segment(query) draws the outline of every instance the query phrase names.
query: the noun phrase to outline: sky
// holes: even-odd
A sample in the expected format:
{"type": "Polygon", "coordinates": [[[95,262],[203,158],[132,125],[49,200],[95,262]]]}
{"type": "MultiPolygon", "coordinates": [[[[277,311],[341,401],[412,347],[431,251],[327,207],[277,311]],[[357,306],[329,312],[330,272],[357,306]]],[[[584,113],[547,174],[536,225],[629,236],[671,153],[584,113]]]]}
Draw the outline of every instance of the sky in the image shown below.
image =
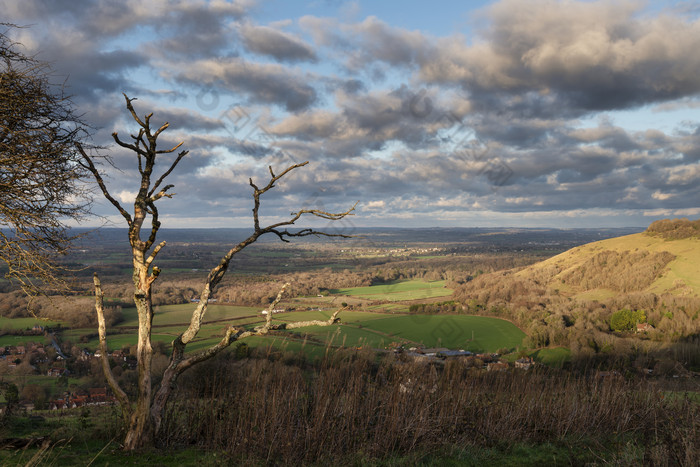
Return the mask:
{"type": "MultiPolygon", "coordinates": [[[[93,140],[114,163],[102,165],[110,192],[126,206],[132,204],[138,181],[136,157],[113,144],[113,131],[125,140],[138,129],[126,110],[122,93],[128,94],[140,116],[153,112],[152,122],[171,124],[160,140],[163,150],[182,141],[189,154],[169,177],[176,197],[160,200],[159,209],[163,227],[252,227],[250,177],[260,185],[266,184],[270,165],[277,174],[292,163],[310,162],[290,173],[262,198],[263,221],[274,222],[301,208],[341,212],[358,202],[354,216],[334,228],[373,227],[642,227],[662,217],[700,217],[700,7],[694,2],[507,0],[491,1],[193,0],[0,0],[3,21],[27,27],[8,31],[27,53],[51,63],[56,81],[65,82],[79,113],[94,127],[93,140]]],[[[98,200],[88,225],[122,226],[123,219],[109,203],[98,200]]],[[[156,171],[166,171],[174,155],[163,155],[156,171]]],[[[324,226],[327,220],[300,224],[324,226]]]]}

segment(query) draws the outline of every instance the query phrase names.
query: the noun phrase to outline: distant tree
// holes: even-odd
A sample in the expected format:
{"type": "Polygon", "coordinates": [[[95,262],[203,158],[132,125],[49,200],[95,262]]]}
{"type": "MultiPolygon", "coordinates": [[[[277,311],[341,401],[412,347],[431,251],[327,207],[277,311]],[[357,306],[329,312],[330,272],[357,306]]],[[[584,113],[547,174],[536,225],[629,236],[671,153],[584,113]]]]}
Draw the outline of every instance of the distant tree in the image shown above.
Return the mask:
{"type": "Polygon", "coordinates": [[[13,383],[0,381],[0,389],[2,392],[6,402],[6,408],[4,416],[5,418],[10,417],[13,413],[19,400],[19,391],[17,386],[13,383]]]}
{"type": "Polygon", "coordinates": [[[89,136],[86,126],[75,112],[73,104],[61,85],[53,85],[51,70],[47,64],[23,53],[20,45],[12,41],[7,34],[13,25],[0,23],[6,29],[0,33],[0,259],[6,263],[8,270],[5,277],[18,281],[27,292],[37,292],[45,282],[55,286],[63,282],[60,267],[55,260],[68,249],[73,238],[65,222],[70,219],[78,219],[85,215],[89,206],[89,193],[82,182],[89,173],[78,162],[81,157],[75,146],[76,142],[84,142],[89,136]]]}
{"type": "Polygon", "coordinates": [[[250,179],[253,202],[253,230],[249,237],[231,248],[208,274],[194,307],[189,327],[172,341],[172,352],[158,384],[154,385],[152,375],[155,345],[151,337],[154,309],[152,299],[152,287],[162,271],[153,264],[158,254],[166,245],[164,241],[157,244],[157,236],[161,225],[157,203],[164,198],[171,198],[173,185],[163,183],[189,151],[178,152],[167,168],[156,175],[156,161],[178,150],[183,142],[168,150],[157,149],[157,138],[169,127],[168,122],[155,129],[151,127],[152,113],[140,119],[132,104],[132,100],[125,95],[127,109],[139,127],[138,133],[131,135],[132,142],[122,141],[116,132],[112,135],[118,145],[136,153],[140,178],[132,212],[127,211],[110,193],[91,155],[78,142],[77,147],[83,157],[84,167],[92,173],[103,195],[122,215],[128,227],[128,241],[132,250],[134,297],[139,322],[136,354],[138,371],[137,396],[133,404],[112,373],[107,356],[105,316],[101,283],[96,273],[94,279],[102,367],[109,384],[120,403],[127,430],[124,442],[124,449],[131,450],[154,445],[159,431],[166,405],[180,375],[189,368],[216,355],[235,341],[254,335],[263,335],[274,329],[287,329],[314,325],[323,326],[336,323],[339,309],[326,321],[310,321],[280,324],[271,324],[272,311],[281,299],[285,286],[269,306],[265,324],[252,329],[229,326],[220,342],[211,347],[185,354],[186,346],[197,336],[207,310],[209,298],[226,273],[233,256],[266,234],[273,234],[286,243],[290,238],[317,235],[348,237],[343,234],[329,234],[309,228],[292,231],[287,229],[304,216],[309,215],[332,221],[341,219],[352,214],[354,206],[343,213],[331,213],[313,209],[300,209],[285,220],[265,226],[261,225],[259,214],[262,196],[274,187],[284,176],[308,163],[294,164],[277,174],[269,167],[269,181],[260,187],[250,179]],[[150,228],[143,226],[150,219],[150,228]]]}
{"type": "Polygon", "coordinates": [[[612,314],[610,321],[610,328],[614,331],[625,331],[634,329],[637,323],[641,323],[646,322],[646,316],[643,310],[634,311],[627,309],[622,309],[612,314]]]}

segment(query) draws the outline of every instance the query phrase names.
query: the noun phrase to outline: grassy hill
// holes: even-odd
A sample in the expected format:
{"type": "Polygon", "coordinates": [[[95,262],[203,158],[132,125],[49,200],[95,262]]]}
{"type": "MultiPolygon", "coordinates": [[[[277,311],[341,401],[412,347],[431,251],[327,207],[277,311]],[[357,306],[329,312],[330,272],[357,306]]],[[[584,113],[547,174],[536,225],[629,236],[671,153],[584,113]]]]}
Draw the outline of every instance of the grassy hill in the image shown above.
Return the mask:
{"type": "Polygon", "coordinates": [[[562,295],[585,299],[605,299],[618,293],[645,292],[660,294],[668,293],[679,296],[697,297],[700,292],[700,237],[689,237],[678,239],[668,239],[645,232],[587,244],[570,250],[517,272],[515,277],[524,278],[534,278],[549,289],[558,290],[562,295]]]}

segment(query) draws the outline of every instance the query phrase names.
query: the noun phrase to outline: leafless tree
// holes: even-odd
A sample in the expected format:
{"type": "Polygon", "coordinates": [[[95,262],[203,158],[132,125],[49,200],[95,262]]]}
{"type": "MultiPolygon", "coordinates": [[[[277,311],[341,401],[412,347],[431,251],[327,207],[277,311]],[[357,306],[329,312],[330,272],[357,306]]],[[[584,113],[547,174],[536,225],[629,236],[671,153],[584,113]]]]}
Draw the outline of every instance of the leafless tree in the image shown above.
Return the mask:
{"type": "Polygon", "coordinates": [[[75,147],[75,142],[85,142],[89,136],[86,126],[75,112],[71,100],[64,92],[63,86],[53,84],[51,69],[47,64],[22,52],[21,46],[10,39],[7,34],[13,25],[0,22],[0,28],[6,28],[0,35],[0,258],[7,266],[6,278],[17,281],[28,292],[36,293],[44,284],[65,285],[60,265],[56,261],[69,247],[74,237],[66,225],[67,219],[79,219],[89,211],[89,193],[82,182],[90,174],[78,163],[82,157],[75,147]]]}
{"type": "Polygon", "coordinates": [[[235,341],[253,335],[263,335],[274,329],[329,325],[338,322],[337,311],[326,321],[311,321],[288,324],[273,324],[271,320],[272,309],[281,298],[282,290],[270,307],[265,323],[251,330],[229,326],[221,340],[209,348],[185,354],[186,347],[196,336],[203,322],[211,294],[224,276],[234,256],[266,234],[275,234],[285,243],[289,238],[318,235],[347,237],[342,234],[329,234],[309,228],[290,231],[289,227],[306,215],[334,221],[353,214],[354,207],[342,213],[331,213],[313,209],[301,209],[291,214],[287,220],[263,226],[259,217],[261,197],[286,175],[308,163],[293,164],[277,174],[269,167],[269,180],[261,187],[251,181],[253,204],[253,230],[249,237],[231,248],[208,274],[192,314],[190,325],[172,342],[172,353],[160,384],[154,388],[151,377],[151,364],[153,355],[151,335],[154,312],[151,298],[153,285],[162,271],[153,263],[166,242],[157,243],[157,235],[161,225],[157,205],[160,200],[171,197],[173,185],[163,183],[189,151],[178,151],[183,142],[168,150],[157,149],[157,139],[168,127],[168,122],[154,130],[151,125],[152,113],[142,118],[138,116],[129,97],[125,95],[127,109],[139,127],[138,133],[131,136],[132,142],[121,141],[117,133],[112,134],[117,144],[136,153],[141,180],[131,214],[110,193],[101,174],[90,155],[78,143],[77,148],[82,154],[85,168],[91,172],[103,194],[124,218],[128,226],[128,240],[132,250],[133,268],[134,300],[138,313],[139,322],[137,348],[138,372],[138,392],[133,403],[119,385],[111,371],[107,357],[106,330],[104,315],[103,294],[99,278],[95,274],[94,281],[103,369],[109,384],[120,403],[127,430],[124,447],[127,451],[153,445],[161,423],[165,407],[180,375],[189,368],[216,355],[235,341]],[[171,155],[169,166],[157,176],[155,172],[157,159],[171,155]],[[150,218],[150,227],[144,225],[150,218]]]}

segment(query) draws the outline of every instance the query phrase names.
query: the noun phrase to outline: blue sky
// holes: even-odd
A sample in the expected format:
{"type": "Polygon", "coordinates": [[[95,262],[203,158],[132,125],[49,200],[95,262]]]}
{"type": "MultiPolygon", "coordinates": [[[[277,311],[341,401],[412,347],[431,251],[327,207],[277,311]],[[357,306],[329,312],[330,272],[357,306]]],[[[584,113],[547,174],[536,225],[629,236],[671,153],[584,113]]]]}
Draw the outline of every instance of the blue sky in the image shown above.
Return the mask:
{"type": "MultiPolygon", "coordinates": [[[[29,27],[9,32],[31,53],[51,62],[57,77],[65,78],[79,111],[96,127],[95,142],[106,146],[117,167],[103,166],[111,193],[128,206],[136,190],[134,157],[111,146],[113,130],[125,136],[135,129],[125,110],[122,92],[139,99],[134,103],[139,114],[154,113],[154,121],[169,121],[172,127],[162,139],[164,145],[183,141],[190,154],[170,177],[178,196],[161,201],[161,219],[165,227],[245,227],[251,225],[249,176],[263,182],[268,164],[280,170],[292,162],[311,161],[285,180],[263,200],[263,214],[272,222],[301,207],[342,210],[359,200],[352,226],[480,226],[569,227],[644,226],[661,217],[698,217],[700,188],[700,8],[693,2],[506,0],[495,2],[190,0],[113,1],[103,0],[0,0],[5,21],[29,27]]],[[[120,219],[110,204],[98,202],[92,225],[120,219]]]]}

